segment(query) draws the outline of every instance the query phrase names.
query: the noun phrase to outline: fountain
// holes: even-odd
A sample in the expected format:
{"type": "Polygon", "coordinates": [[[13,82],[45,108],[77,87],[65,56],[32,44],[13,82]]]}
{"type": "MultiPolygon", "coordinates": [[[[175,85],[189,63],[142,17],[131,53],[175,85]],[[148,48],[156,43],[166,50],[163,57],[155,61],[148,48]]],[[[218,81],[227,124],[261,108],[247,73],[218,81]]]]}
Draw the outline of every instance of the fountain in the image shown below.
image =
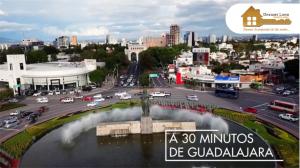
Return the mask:
{"type": "Polygon", "coordinates": [[[166,131],[164,130],[195,130],[196,128],[196,123],[194,122],[180,121],[170,121],[156,120],[152,120],[152,118],[150,115],[150,106],[149,97],[146,90],[142,91],[144,92],[141,98],[142,109],[142,113],[140,121],[134,121],[112,122],[107,122],[101,123],[97,126],[96,131],[96,135],[99,136],[112,136],[114,137],[125,136],[129,134],[144,134],[161,133],[166,131]]]}

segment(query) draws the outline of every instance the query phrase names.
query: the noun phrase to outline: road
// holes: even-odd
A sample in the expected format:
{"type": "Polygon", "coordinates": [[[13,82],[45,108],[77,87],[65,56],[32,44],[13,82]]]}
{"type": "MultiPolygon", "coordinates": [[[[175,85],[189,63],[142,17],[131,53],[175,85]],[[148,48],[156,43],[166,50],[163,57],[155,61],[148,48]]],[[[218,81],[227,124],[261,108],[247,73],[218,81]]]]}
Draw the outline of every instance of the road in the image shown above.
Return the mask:
{"type": "MultiPolygon", "coordinates": [[[[257,117],[275,123],[291,132],[293,132],[299,136],[299,127],[298,123],[288,122],[290,121],[281,120],[278,116],[278,112],[271,111],[267,108],[267,104],[271,101],[275,99],[287,101],[292,102],[299,102],[299,96],[295,97],[284,97],[267,93],[262,93],[250,91],[240,91],[240,99],[229,99],[216,97],[212,91],[196,91],[180,87],[166,88],[159,88],[158,87],[149,90],[149,92],[156,91],[164,91],[172,93],[171,97],[167,98],[160,98],[163,99],[167,99],[170,101],[187,101],[185,96],[192,94],[197,95],[201,104],[214,105],[221,107],[235,110],[239,111],[245,107],[254,107],[258,109],[257,117]]],[[[28,97],[21,103],[25,103],[28,105],[25,107],[21,107],[22,110],[35,111],[42,105],[46,105],[49,107],[49,111],[43,114],[38,120],[39,122],[70,113],[82,110],[87,110],[90,108],[86,107],[87,102],[83,102],[77,99],[74,103],[67,104],[63,104],[59,102],[60,98],[66,95],[59,95],[57,96],[48,96],[50,102],[46,104],[40,104],[35,101],[35,97],[28,97]]],[[[142,90],[135,88],[115,88],[111,89],[97,89],[83,94],[88,95],[93,95],[97,93],[102,93],[103,96],[110,95],[114,95],[114,93],[121,90],[125,91],[125,90],[133,95],[133,98],[139,98],[133,94],[142,90]]],[[[12,129],[8,129],[0,128],[0,143],[4,140],[17,132],[22,130],[27,127],[29,123],[24,118],[20,125],[12,129]]],[[[0,113],[0,120],[3,120],[7,118],[10,112],[15,111],[15,109],[7,111],[0,113]]],[[[119,101],[115,96],[114,98],[101,103],[102,106],[119,101]]]]}

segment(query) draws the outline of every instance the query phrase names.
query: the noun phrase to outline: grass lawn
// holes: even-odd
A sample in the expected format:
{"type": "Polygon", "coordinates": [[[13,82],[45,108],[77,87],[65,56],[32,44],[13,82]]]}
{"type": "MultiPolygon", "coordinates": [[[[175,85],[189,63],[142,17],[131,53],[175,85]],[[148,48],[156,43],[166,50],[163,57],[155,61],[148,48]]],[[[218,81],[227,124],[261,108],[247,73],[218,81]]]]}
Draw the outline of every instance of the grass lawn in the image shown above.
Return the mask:
{"type": "Polygon", "coordinates": [[[27,128],[23,131],[4,142],[0,147],[16,158],[20,158],[25,151],[37,140],[46,134],[54,129],[59,127],[65,124],[79,119],[82,117],[87,115],[91,113],[98,112],[108,111],[115,108],[126,108],[139,105],[141,103],[138,101],[123,101],[118,103],[117,103],[110,106],[99,108],[101,109],[95,110],[91,110],[84,112],[66,116],[54,118],[50,120],[44,122],[27,128]]]}
{"type": "Polygon", "coordinates": [[[241,124],[246,127],[254,131],[259,135],[274,148],[280,157],[280,158],[284,160],[283,165],[284,167],[293,168],[298,168],[299,166],[299,140],[287,132],[279,128],[272,125],[268,125],[262,122],[256,120],[255,116],[251,114],[243,113],[238,112],[226,109],[215,109],[214,114],[218,115],[227,119],[229,119],[241,124]]]}
{"type": "Polygon", "coordinates": [[[5,104],[1,104],[0,107],[0,112],[12,109],[24,106],[26,106],[26,104],[18,103],[3,103],[5,104]]]}

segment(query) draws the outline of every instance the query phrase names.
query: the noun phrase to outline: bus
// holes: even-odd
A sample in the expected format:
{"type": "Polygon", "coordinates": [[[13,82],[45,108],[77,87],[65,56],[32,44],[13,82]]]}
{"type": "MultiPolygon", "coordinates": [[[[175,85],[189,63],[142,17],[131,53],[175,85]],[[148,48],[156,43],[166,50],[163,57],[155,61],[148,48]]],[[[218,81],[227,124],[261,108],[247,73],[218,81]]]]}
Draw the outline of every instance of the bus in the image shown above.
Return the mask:
{"type": "Polygon", "coordinates": [[[292,103],[279,100],[274,100],[270,102],[269,108],[276,111],[280,111],[290,113],[297,113],[298,115],[299,111],[299,106],[296,104],[292,103]]]}
{"type": "Polygon", "coordinates": [[[215,89],[215,95],[218,97],[222,97],[236,99],[239,97],[239,91],[235,89],[223,89],[217,88],[219,89],[215,89]]]}

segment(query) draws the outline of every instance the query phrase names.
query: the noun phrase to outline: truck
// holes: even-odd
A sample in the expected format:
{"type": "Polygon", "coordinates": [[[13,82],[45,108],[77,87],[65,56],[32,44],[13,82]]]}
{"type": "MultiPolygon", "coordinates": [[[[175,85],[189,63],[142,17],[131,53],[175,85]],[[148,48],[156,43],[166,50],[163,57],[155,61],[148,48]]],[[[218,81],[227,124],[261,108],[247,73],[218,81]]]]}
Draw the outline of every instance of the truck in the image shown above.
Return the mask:
{"type": "Polygon", "coordinates": [[[279,118],[290,121],[294,122],[299,120],[299,117],[298,117],[294,115],[289,113],[284,113],[286,114],[279,114],[279,118]]]}

